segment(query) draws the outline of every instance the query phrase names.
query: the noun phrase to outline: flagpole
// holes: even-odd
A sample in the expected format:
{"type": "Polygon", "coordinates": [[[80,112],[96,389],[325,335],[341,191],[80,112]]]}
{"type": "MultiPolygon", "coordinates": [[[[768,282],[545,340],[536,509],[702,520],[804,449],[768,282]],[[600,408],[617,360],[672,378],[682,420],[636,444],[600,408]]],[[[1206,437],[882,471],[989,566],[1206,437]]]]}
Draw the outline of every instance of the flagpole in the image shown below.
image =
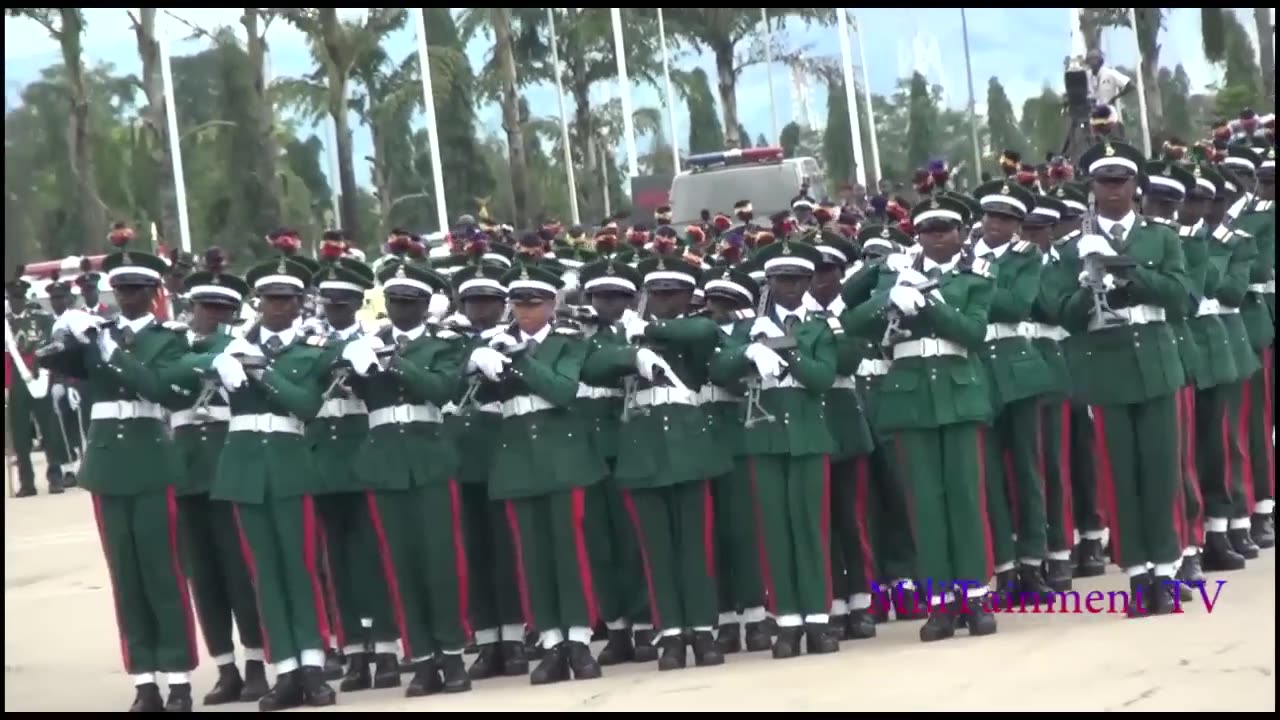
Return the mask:
{"type": "MultiPolygon", "coordinates": [[[[417,49],[420,63],[420,72],[423,91],[433,178],[433,185],[438,223],[440,232],[448,232],[449,223],[439,142],[439,132],[434,104],[434,100],[426,35],[425,16],[421,8],[417,8],[417,49]]],[[[384,217],[384,222],[390,219],[384,217]]]]}
{"type": "MultiPolygon", "coordinates": [[[[547,8],[547,17],[550,29],[551,48],[559,111],[564,160],[567,178],[571,215],[573,224],[580,224],[580,215],[575,176],[562,80],[562,73],[558,53],[558,42],[553,8],[547,8]]],[[[588,130],[583,128],[583,133],[588,130]]]]}
{"type": "MultiPolygon", "coordinates": [[[[617,61],[619,89],[623,116],[624,132],[625,136],[624,140],[628,158],[629,170],[628,175],[631,179],[638,175],[638,163],[629,82],[627,73],[623,32],[623,27],[620,8],[611,8],[614,42],[617,61]]],[[[632,194],[630,186],[625,189],[629,198],[632,194]]]]}
{"type": "Polygon", "coordinates": [[[676,119],[674,105],[674,99],[670,77],[668,51],[665,36],[665,30],[663,12],[662,8],[658,6],[657,11],[658,27],[664,79],[668,121],[668,128],[674,173],[680,173],[679,143],[676,133],[676,119]]]}
{"type": "Polygon", "coordinates": [[[852,19],[852,26],[858,40],[859,56],[863,74],[864,88],[864,101],[868,109],[868,119],[870,126],[870,144],[872,156],[872,166],[877,183],[881,178],[881,170],[876,121],[873,110],[872,97],[870,86],[869,72],[866,59],[865,46],[862,36],[860,23],[855,13],[852,19]]]}
{"type": "Polygon", "coordinates": [[[961,16],[963,41],[966,67],[967,84],[969,93],[968,109],[975,164],[974,162],[975,186],[981,183],[981,154],[978,137],[975,107],[975,98],[967,26],[967,17],[963,7],[960,11],[961,16]]]}
{"type": "Polygon", "coordinates": [[[189,224],[185,182],[178,124],[170,55],[164,31],[157,29],[156,36],[160,57],[167,121],[167,129],[174,181],[180,237],[179,239],[182,250],[188,252],[192,251],[192,241],[189,224]]]}
{"type": "MultiPolygon", "coordinates": [[[[780,139],[772,68],[773,62],[771,47],[772,36],[766,7],[760,9],[762,22],[765,28],[764,40],[765,44],[766,66],[766,71],[768,83],[772,129],[772,143],[779,143],[780,139]]],[[[745,145],[745,139],[740,142],[745,145]]]]}
{"type": "Polygon", "coordinates": [[[837,8],[838,29],[845,89],[856,172],[857,181],[865,188],[867,179],[862,148],[860,122],[856,99],[856,91],[852,63],[852,55],[847,17],[845,8],[837,8]]]}
{"type": "Polygon", "coordinates": [[[341,201],[341,182],[340,167],[337,150],[337,137],[336,124],[331,116],[326,124],[327,144],[327,151],[330,167],[330,175],[333,211],[333,227],[341,227],[343,223],[341,201]]]}
{"type": "Polygon", "coordinates": [[[1143,60],[1141,44],[1137,24],[1136,10],[1128,7],[1128,14],[1135,44],[1138,61],[1137,75],[1138,98],[1140,117],[1140,123],[1143,145],[1144,157],[1152,157],[1152,142],[1149,127],[1148,112],[1142,68],[1143,60]]]}

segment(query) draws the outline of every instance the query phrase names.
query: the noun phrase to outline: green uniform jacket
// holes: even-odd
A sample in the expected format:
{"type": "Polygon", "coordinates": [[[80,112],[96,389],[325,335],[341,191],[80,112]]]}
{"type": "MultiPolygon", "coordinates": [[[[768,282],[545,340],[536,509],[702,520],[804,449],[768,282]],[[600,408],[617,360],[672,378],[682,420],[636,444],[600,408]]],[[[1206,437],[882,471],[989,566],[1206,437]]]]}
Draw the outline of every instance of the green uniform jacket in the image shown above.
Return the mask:
{"type": "MultiPolygon", "coordinates": [[[[745,383],[740,379],[725,386],[718,385],[709,378],[702,388],[702,408],[711,432],[710,441],[714,447],[728,453],[733,457],[745,456],[744,433],[745,383]]],[[[744,319],[720,326],[720,342],[724,342],[740,328],[742,333],[748,332],[754,319],[744,319]]]]}
{"type": "MultiPolygon", "coordinates": [[[[772,422],[759,422],[743,430],[744,451],[748,455],[782,454],[795,456],[832,454],[838,449],[829,429],[823,403],[823,396],[834,384],[837,355],[835,340],[824,313],[808,311],[806,319],[793,328],[797,348],[780,353],[790,366],[784,378],[761,382],[761,406],[776,419],[772,422]]],[[[753,323],[742,323],[724,341],[710,364],[711,381],[725,388],[747,376],[758,375],[755,366],[745,355],[751,342],[750,331],[753,323]]],[[[782,326],[775,314],[774,323],[782,326]]]]}
{"type": "MultiPolygon", "coordinates": [[[[665,404],[642,407],[649,412],[635,413],[622,425],[614,476],[623,488],[647,489],[709,479],[729,472],[732,462],[728,449],[714,446],[714,437],[702,410],[696,403],[701,386],[706,382],[709,362],[719,344],[721,332],[713,321],[705,317],[682,317],[666,320],[650,320],[642,343],[662,357],[688,389],[691,404],[665,404]]],[[[609,380],[606,375],[593,375],[595,370],[612,370],[623,375],[635,373],[635,348],[626,348],[632,357],[629,367],[618,352],[610,353],[618,356],[607,369],[602,362],[589,373],[584,364],[583,381],[593,385],[609,380]]],[[[637,394],[672,392],[640,377],[636,380],[637,394]]]]}
{"type": "MultiPolygon", "coordinates": [[[[1061,304],[1057,301],[1077,284],[1057,249],[1051,247],[1048,253],[1042,254],[1042,268],[1039,288],[1031,313],[1030,319],[1036,329],[1049,328],[1061,330],[1061,304]]],[[[1064,345],[1066,341],[1037,335],[1031,342],[1047,365],[1051,379],[1047,392],[1059,396],[1069,394],[1071,389],[1071,377],[1064,345]]]]}
{"type": "Polygon", "coordinates": [[[1205,284],[1204,257],[1208,252],[1202,239],[1196,240],[1191,226],[1182,226],[1171,220],[1150,216],[1150,222],[1166,226],[1178,235],[1182,244],[1186,267],[1186,281],[1187,301],[1184,312],[1176,316],[1170,314],[1169,323],[1174,334],[1180,357],[1186,375],[1184,384],[1195,384],[1203,368],[1205,360],[1190,328],[1190,319],[1195,317],[1205,284]]]}
{"type": "MultiPolygon", "coordinates": [[[[73,341],[65,352],[45,360],[51,370],[83,380],[94,402],[141,401],[162,404],[170,399],[172,391],[168,373],[179,364],[189,348],[183,326],[152,322],[136,333],[130,347],[121,346],[105,363],[96,342],[81,346],[73,341]]],[[[87,450],[78,480],[83,489],[103,495],[136,495],[160,492],[182,478],[181,462],[163,420],[150,418],[91,420],[88,431],[87,450]]]]}
{"type": "Polygon", "coordinates": [[[510,377],[498,383],[485,383],[478,394],[481,403],[523,400],[532,397],[553,407],[519,415],[504,416],[500,426],[491,468],[489,486],[491,499],[512,499],[539,496],[594,484],[605,475],[604,463],[591,445],[588,423],[573,408],[588,347],[577,329],[558,326],[533,352],[518,353],[508,368],[510,377]]]}
{"type": "Polygon", "coordinates": [[[1254,337],[1248,328],[1244,308],[1248,303],[1248,288],[1252,266],[1256,264],[1258,256],[1256,238],[1244,232],[1224,227],[1215,230],[1212,239],[1226,243],[1232,251],[1225,275],[1218,289],[1218,298],[1224,308],[1239,308],[1242,312],[1225,314],[1221,316],[1231,346],[1237,369],[1242,380],[1256,372],[1262,366],[1252,343],[1254,337]]]}
{"type": "MultiPolygon", "coordinates": [[[[990,307],[995,285],[987,263],[978,260],[972,268],[954,268],[939,277],[940,300],[928,293],[926,306],[914,318],[904,318],[902,326],[911,331],[911,339],[937,338],[957,343],[967,350],[968,356],[950,355],[905,358],[893,361],[888,374],[880,381],[875,404],[875,424],[877,432],[884,433],[908,429],[925,429],[966,422],[988,422],[992,416],[991,396],[977,355],[984,347],[990,307]]],[[[853,278],[843,292],[848,307],[841,319],[847,333],[869,338],[882,338],[887,324],[890,291],[896,283],[897,273],[886,265],[878,265],[866,276],[853,278]]]]}
{"type": "Polygon", "coordinates": [[[576,411],[582,415],[589,426],[593,446],[603,459],[609,460],[618,456],[619,432],[623,406],[622,377],[635,370],[634,349],[628,346],[623,335],[612,326],[601,325],[587,340],[588,349],[582,372],[582,386],[574,406],[576,411]]]}
{"type": "MultiPolygon", "coordinates": [[[[1189,242],[1184,234],[1184,246],[1187,250],[1188,274],[1194,278],[1203,277],[1203,295],[1199,298],[1192,297],[1194,304],[1188,324],[1203,362],[1194,376],[1197,388],[1205,389],[1232,382],[1240,378],[1235,358],[1235,353],[1222,317],[1215,312],[1198,314],[1205,299],[1221,301],[1224,280],[1233,255],[1233,245],[1216,238],[1209,240],[1206,224],[1195,231],[1196,244],[1189,242]]],[[[1234,294],[1228,289],[1224,292],[1230,297],[1234,294]]]]}
{"type": "MultiPolygon", "coordinates": [[[[315,476],[309,484],[308,494],[316,495],[367,489],[355,465],[356,456],[355,449],[362,446],[369,430],[369,420],[366,413],[355,412],[346,414],[318,416],[307,424],[305,436],[312,449],[314,457],[315,476]]],[[[304,334],[304,338],[314,335],[324,336],[336,355],[348,343],[361,337],[364,333],[358,330],[344,340],[335,332],[327,333],[315,331],[304,334]]],[[[356,374],[350,373],[347,382],[348,387],[354,387],[356,374]]]]}
{"type": "Polygon", "coordinates": [[[1273,342],[1275,335],[1275,296],[1274,292],[1275,270],[1275,202],[1255,199],[1234,223],[1233,227],[1248,233],[1255,238],[1257,256],[1250,267],[1249,280],[1250,285],[1270,285],[1270,293],[1249,292],[1241,307],[1244,321],[1254,348],[1260,350],[1273,342]]]}
{"type": "MultiPolygon", "coordinates": [[[[442,421],[432,422],[390,423],[369,428],[359,448],[355,465],[360,489],[399,490],[446,483],[458,473],[457,451],[442,421]]],[[[426,405],[435,411],[457,396],[462,374],[462,354],[467,342],[455,332],[444,330],[435,335],[425,332],[394,355],[386,371],[355,378],[351,386],[368,407],[371,416],[380,409],[405,405],[416,406],[426,405]]],[[[389,327],[378,334],[385,344],[394,344],[393,331],[389,327]]]]}
{"type": "MultiPolygon", "coordinates": [[[[1071,334],[1080,336],[1076,350],[1085,354],[1075,380],[1083,401],[1092,404],[1134,404],[1171,394],[1184,384],[1185,375],[1173,330],[1167,322],[1117,326],[1089,331],[1093,305],[1093,292],[1078,286],[1063,302],[1063,324],[1071,334]]],[[[1131,283],[1110,293],[1108,299],[1112,309],[1148,305],[1162,307],[1171,318],[1185,313],[1188,300],[1185,260],[1180,239],[1170,228],[1149,221],[1139,215],[1119,251],[1136,261],[1137,265],[1129,271],[1131,283]]],[[[1076,277],[1083,269],[1083,261],[1073,252],[1064,256],[1076,277]]]]}
{"type": "MultiPolygon", "coordinates": [[[[249,504],[259,504],[271,499],[309,495],[315,482],[315,467],[310,444],[304,435],[288,433],[229,432],[210,494],[213,499],[249,504]]],[[[297,338],[274,356],[260,379],[252,379],[230,394],[231,417],[265,414],[291,416],[303,422],[314,419],[322,404],[322,397],[341,347],[320,336],[304,337],[298,332],[297,338]]],[[[188,355],[184,363],[188,368],[203,371],[210,368],[215,354],[188,355]]],[[[245,336],[248,341],[257,344],[259,336],[256,327],[245,336]]]]}
{"type": "MultiPolygon", "coordinates": [[[[445,431],[455,450],[458,460],[457,480],[465,484],[488,484],[494,451],[502,418],[501,412],[492,404],[483,409],[468,401],[466,408],[459,405],[469,386],[470,379],[464,377],[459,384],[455,397],[443,407],[445,431]]],[[[459,337],[459,363],[463,368],[472,350],[484,344],[480,334],[472,332],[459,337]]]]}
{"type": "MultiPolygon", "coordinates": [[[[1045,394],[1053,389],[1053,372],[1027,336],[1016,335],[986,342],[981,357],[991,380],[992,404],[996,411],[1011,402],[1045,394]]],[[[1011,240],[1006,251],[993,261],[995,280],[987,323],[998,328],[1016,330],[1019,324],[1030,319],[1033,307],[1040,292],[1043,263],[1041,252],[1032,242],[1011,240]]]]}
{"type": "Polygon", "coordinates": [[[827,308],[822,308],[816,299],[807,294],[804,300],[810,310],[823,312],[835,335],[837,352],[836,377],[832,388],[823,395],[824,413],[827,419],[828,428],[836,444],[836,450],[832,454],[832,460],[836,461],[868,454],[874,446],[866,414],[858,394],[855,373],[861,360],[868,356],[869,347],[862,341],[845,333],[839,322],[840,315],[846,307],[843,298],[837,296],[827,308]]]}
{"type": "MultiPolygon", "coordinates": [[[[226,437],[228,426],[226,420],[173,427],[173,439],[182,462],[183,472],[175,484],[177,495],[186,495],[208,493],[212,485],[226,437]]],[[[200,394],[203,382],[199,374],[192,372],[180,378],[170,386],[171,396],[166,404],[169,409],[176,412],[191,410],[200,394]]],[[[219,354],[230,342],[232,337],[221,328],[208,335],[199,337],[188,334],[191,352],[198,354],[219,354]]],[[[228,409],[228,404],[223,392],[215,392],[208,401],[207,406],[228,409]]]]}

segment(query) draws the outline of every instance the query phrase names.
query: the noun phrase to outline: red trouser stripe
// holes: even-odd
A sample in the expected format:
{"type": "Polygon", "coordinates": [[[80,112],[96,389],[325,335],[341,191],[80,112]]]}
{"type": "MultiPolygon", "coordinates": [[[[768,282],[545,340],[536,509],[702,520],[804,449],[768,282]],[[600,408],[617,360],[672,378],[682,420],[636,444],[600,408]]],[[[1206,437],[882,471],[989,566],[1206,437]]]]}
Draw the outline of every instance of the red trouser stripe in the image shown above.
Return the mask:
{"type": "Polygon", "coordinates": [[[989,579],[994,574],[994,550],[991,526],[988,515],[986,485],[987,481],[986,466],[986,429],[980,426],[977,430],[978,487],[979,491],[978,505],[981,517],[983,535],[986,575],[989,579]]]}
{"type": "Polygon", "coordinates": [[[833,579],[831,573],[831,542],[830,538],[831,520],[831,463],[829,455],[823,455],[823,480],[820,519],[820,528],[825,588],[825,608],[830,608],[833,600],[833,579]]]}
{"type": "Polygon", "coordinates": [[[1019,499],[1015,465],[1013,459],[1012,451],[1006,449],[1003,453],[1003,462],[1008,503],[1010,508],[1013,530],[1016,535],[1020,528],[1019,499]]]}
{"type": "Polygon", "coordinates": [[[303,553],[303,562],[309,577],[314,610],[317,622],[317,630],[320,636],[322,646],[327,647],[328,639],[330,635],[327,610],[325,606],[324,595],[319,575],[318,552],[317,544],[318,534],[313,496],[303,496],[303,532],[304,536],[303,553]]]}
{"type": "Polygon", "coordinates": [[[1104,413],[1101,405],[1092,406],[1098,479],[1099,483],[1098,489],[1104,498],[1109,526],[1111,531],[1110,540],[1112,558],[1118,565],[1121,561],[1120,520],[1118,516],[1115,483],[1110,450],[1106,438],[1104,413]]]}
{"type": "Polygon", "coordinates": [[[585,533],[585,488],[578,487],[570,491],[572,515],[573,534],[579,578],[588,614],[588,627],[593,627],[598,623],[600,611],[595,594],[585,533]]]}
{"type": "Polygon", "coordinates": [[[452,538],[454,551],[455,573],[458,583],[457,589],[460,625],[466,638],[471,638],[473,634],[470,621],[469,599],[470,587],[469,571],[463,534],[460,489],[456,480],[450,478],[449,483],[451,515],[452,538]]]}
{"type": "Polygon", "coordinates": [[[1175,395],[1175,415],[1177,458],[1178,457],[1176,485],[1172,500],[1172,517],[1174,530],[1179,542],[1179,548],[1185,548],[1187,544],[1186,511],[1183,491],[1186,470],[1185,465],[1187,455],[1185,447],[1186,443],[1185,425],[1186,421],[1185,393],[1180,389],[1175,395]]]}
{"type": "Polygon", "coordinates": [[[874,554],[868,531],[867,514],[869,499],[870,471],[870,455],[862,455],[855,460],[855,502],[853,515],[861,554],[866,585],[868,589],[875,587],[875,565],[874,554]]]}
{"type": "MultiPolygon", "coordinates": [[[[1274,357],[1274,347],[1263,348],[1262,355],[1264,391],[1264,400],[1262,409],[1264,434],[1273,432],[1273,381],[1272,377],[1274,357]]],[[[1268,498],[1275,498],[1275,465],[1274,442],[1265,442],[1264,446],[1266,455],[1268,486],[1268,498]]]]}
{"type": "Polygon", "coordinates": [[[1252,380],[1247,380],[1243,387],[1243,399],[1238,420],[1238,433],[1241,450],[1244,460],[1242,469],[1246,506],[1246,513],[1251,513],[1256,499],[1254,485],[1255,481],[1252,470],[1252,461],[1249,431],[1249,416],[1252,410],[1252,400],[1251,396],[1252,380]]]}
{"type": "Polygon", "coordinates": [[[707,576],[713,579],[717,577],[715,560],[716,552],[714,539],[715,535],[714,530],[715,520],[714,503],[710,480],[704,480],[703,485],[703,496],[704,522],[703,533],[704,559],[707,576]]]}
{"type": "Polygon", "coordinates": [[[338,602],[331,557],[333,549],[329,539],[328,530],[322,519],[320,523],[320,542],[326,571],[325,576],[326,590],[333,623],[339,649],[344,649],[347,643],[345,629],[342,619],[342,611],[338,602]]]}
{"type": "Polygon", "coordinates": [[[655,628],[662,629],[660,615],[654,588],[652,568],[649,560],[646,537],[631,491],[627,489],[622,489],[622,497],[625,509],[635,529],[637,541],[640,551],[643,571],[645,576],[648,599],[651,611],[651,621],[655,628]]]}
{"type": "Polygon", "coordinates": [[[1233,452],[1230,440],[1230,434],[1231,420],[1224,404],[1221,415],[1221,438],[1225,461],[1224,470],[1222,475],[1223,491],[1223,497],[1230,499],[1232,495],[1231,487],[1233,470],[1232,458],[1233,452]]]}
{"type": "Polygon", "coordinates": [[[759,497],[755,458],[748,457],[748,466],[755,518],[758,557],[766,594],[766,606],[770,612],[776,612],[776,596],[768,558],[767,547],[765,540],[763,510],[759,497]]]}
{"type": "Polygon", "coordinates": [[[127,672],[133,673],[125,631],[120,610],[120,600],[115,569],[112,564],[111,555],[107,541],[102,506],[102,497],[97,494],[91,494],[94,510],[95,519],[107,566],[108,572],[112,587],[113,604],[116,618],[118,638],[120,643],[123,663],[127,672]]]}
{"type": "Polygon", "coordinates": [[[516,576],[522,615],[527,627],[537,629],[531,608],[521,533],[518,515],[513,501],[507,499],[504,504],[509,527],[512,535],[513,549],[515,556],[516,576]]]}
{"type": "Polygon", "coordinates": [[[401,638],[403,652],[406,658],[412,659],[416,656],[412,651],[405,612],[397,574],[384,525],[374,491],[366,491],[365,496],[370,518],[378,545],[379,556],[388,588],[394,619],[401,638]]]}
{"type": "Polygon", "coordinates": [[[264,657],[267,662],[274,662],[265,616],[262,610],[261,595],[258,572],[252,549],[242,524],[238,505],[232,504],[233,515],[236,523],[241,552],[246,564],[254,590],[255,602],[258,612],[264,644],[264,657]]]}
{"type": "Polygon", "coordinates": [[[1058,472],[1059,476],[1062,514],[1063,547],[1058,550],[1071,550],[1075,534],[1072,485],[1071,461],[1071,406],[1069,400],[1063,400],[1060,407],[1060,424],[1058,472]]]}
{"type": "Polygon", "coordinates": [[[179,522],[175,488],[169,485],[166,489],[166,503],[168,519],[168,534],[171,553],[172,569],[177,583],[184,616],[185,630],[188,643],[189,661],[192,669],[198,666],[199,659],[196,635],[196,620],[194,615],[189,586],[183,569],[179,547],[178,530],[179,522]]]}
{"type": "Polygon", "coordinates": [[[1203,537],[1202,529],[1204,508],[1201,490],[1201,481],[1198,471],[1196,445],[1197,447],[1196,426],[1196,398],[1194,386],[1190,386],[1186,389],[1187,395],[1187,424],[1188,472],[1189,488],[1188,492],[1195,502],[1194,514],[1188,516],[1188,535],[1187,546],[1198,545],[1203,537]]]}

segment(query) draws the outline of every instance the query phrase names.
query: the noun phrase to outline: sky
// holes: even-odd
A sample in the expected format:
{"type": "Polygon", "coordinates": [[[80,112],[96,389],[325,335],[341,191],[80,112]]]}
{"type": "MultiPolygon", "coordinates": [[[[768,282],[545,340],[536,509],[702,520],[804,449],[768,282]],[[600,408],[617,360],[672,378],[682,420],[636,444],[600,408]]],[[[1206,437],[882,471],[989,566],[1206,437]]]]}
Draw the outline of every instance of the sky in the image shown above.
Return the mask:
{"type": "MultiPolygon", "coordinates": [[[[857,28],[852,51],[855,74],[862,78],[860,49],[866,60],[866,73],[873,93],[891,93],[897,80],[919,69],[931,82],[942,86],[948,105],[963,109],[969,98],[964,59],[964,39],[960,9],[939,8],[912,12],[895,9],[856,9],[857,28]]],[[[1045,85],[1061,92],[1063,59],[1070,50],[1069,8],[976,8],[965,10],[977,113],[985,114],[988,78],[998,75],[1017,112],[1026,98],[1040,94],[1045,85]]],[[[777,63],[771,70],[760,64],[744,70],[737,89],[740,120],[755,139],[760,133],[771,137],[774,112],[779,127],[798,117],[800,108],[792,106],[792,72],[777,63]],[[774,111],[770,112],[770,75],[773,83],[774,111]]],[[[60,61],[56,43],[39,24],[25,18],[5,18],[6,99],[12,104],[24,84],[37,77],[41,68],[60,61]]],[[[1160,39],[1162,67],[1182,63],[1196,92],[1221,79],[1221,71],[1205,61],[1201,50],[1199,8],[1171,9],[1160,39]]],[[[140,73],[141,66],[126,10],[94,7],[84,11],[88,30],[83,44],[89,62],[110,62],[122,73],[140,73]]],[[[303,75],[313,68],[303,34],[278,20],[269,27],[272,77],[303,75]]],[[[788,49],[803,49],[811,57],[841,59],[836,27],[806,27],[796,24],[776,32],[788,49]]],[[[1137,55],[1135,37],[1127,28],[1104,32],[1102,45],[1109,64],[1134,67],[1137,55]]],[[[227,8],[185,8],[172,11],[195,25],[210,29],[229,24],[244,34],[238,23],[239,10],[227,8]]],[[[184,39],[191,31],[161,10],[157,19],[162,33],[167,33],[174,56],[198,52],[208,41],[184,39]]],[[[535,115],[557,117],[558,108],[553,84],[526,88],[525,95],[535,115]]],[[[384,44],[390,56],[398,60],[415,51],[416,13],[409,27],[387,38],[384,44]]],[[[632,107],[664,107],[662,89],[632,83],[632,107]]],[[[671,66],[686,69],[704,67],[715,86],[713,58],[686,52],[673,53],[671,66]]],[[[826,88],[815,80],[809,83],[810,106],[818,123],[826,119],[826,88]]],[[[491,103],[478,108],[480,126],[489,133],[500,134],[500,109],[491,103]]],[[[476,38],[466,48],[474,68],[481,66],[492,47],[484,38],[476,38]]],[[[684,145],[688,137],[688,110],[677,97],[675,138],[684,145]]],[[[356,156],[368,154],[369,132],[357,123],[354,131],[356,156]]],[[[616,83],[599,83],[594,90],[593,102],[603,103],[617,94],[616,83]]],[[[1256,44],[1252,9],[1234,9],[1256,44]]],[[[338,9],[341,17],[359,18],[364,9],[338,9]]],[[[317,134],[327,142],[326,128],[318,127],[317,134]]],[[[625,149],[618,147],[619,159],[625,165],[625,149]]],[[[648,143],[642,138],[638,142],[642,153],[648,143]]],[[[364,184],[368,182],[367,168],[362,166],[364,184]]]]}

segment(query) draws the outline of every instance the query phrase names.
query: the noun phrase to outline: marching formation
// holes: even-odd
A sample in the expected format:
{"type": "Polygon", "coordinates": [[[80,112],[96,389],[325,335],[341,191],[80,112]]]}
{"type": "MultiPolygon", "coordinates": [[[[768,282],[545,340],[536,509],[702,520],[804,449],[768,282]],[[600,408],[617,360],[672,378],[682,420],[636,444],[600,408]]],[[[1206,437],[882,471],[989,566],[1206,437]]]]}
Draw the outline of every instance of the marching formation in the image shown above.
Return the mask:
{"type": "Polygon", "coordinates": [[[137,685],[133,711],[191,711],[197,625],[220,674],[204,704],[256,701],[261,711],[335,704],[337,692],[399,686],[408,670],[407,697],[467,691],[484,678],[528,675],[533,685],[598,678],[618,663],[655,663],[661,671],[722,664],[729,653],[769,651],[775,659],[840,651],[840,641],[874,638],[878,622],[919,620],[921,641],[996,634],[999,608],[1054,601],[1078,577],[1102,575],[1109,560],[1124,572],[1128,617],[1168,614],[1205,572],[1239,570],[1274,542],[1273,368],[1275,232],[1273,139],[1166,148],[1154,161],[1121,142],[1101,141],[1079,160],[1038,169],[1006,157],[1006,175],[965,194],[948,190],[945,166],[920,171],[915,202],[877,196],[865,210],[814,202],[803,188],[787,211],[758,224],[748,201],[679,230],[660,208],[656,227],[563,228],[553,221],[514,240],[510,229],[465,216],[449,235],[449,255],[431,259],[419,238],[397,231],[372,267],[354,256],[342,231],[326,232],[317,261],[300,254],[297,234],[279,230],[269,238],[280,254],[236,276],[216,248],[183,283],[187,323],[154,321],[151,303],[171,264],[130,246],[121,227],[104,266],[120,309],[114,320],[76,309],[59,314],[35,363],[75,383],[89,419],[78,483],[91,494],[113,589],[124,664],[137,685]],[[356,319],[366,293],[380,286],[386,313],[373,327],[356,319]],[[237,313],[255,296],[257,320],[238,329],[237,313]],[[302,317],[309,296],[322,313],[302,317]]]}

